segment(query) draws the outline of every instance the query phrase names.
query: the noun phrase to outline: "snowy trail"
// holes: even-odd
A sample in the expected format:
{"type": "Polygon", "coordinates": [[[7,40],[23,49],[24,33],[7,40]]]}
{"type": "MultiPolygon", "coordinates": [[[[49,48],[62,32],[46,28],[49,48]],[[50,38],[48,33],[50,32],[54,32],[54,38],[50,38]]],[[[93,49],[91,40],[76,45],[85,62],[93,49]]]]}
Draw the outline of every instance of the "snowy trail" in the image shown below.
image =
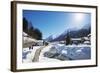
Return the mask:
{"type": "Polygon", "coordinates": [[[42,50],[43,49],[47,46],[42,46],[44,47],[41,47],[38,49],[36,51],[33,59],[32,62],[38,62],[39,61],[39,57],[42,50]]]}

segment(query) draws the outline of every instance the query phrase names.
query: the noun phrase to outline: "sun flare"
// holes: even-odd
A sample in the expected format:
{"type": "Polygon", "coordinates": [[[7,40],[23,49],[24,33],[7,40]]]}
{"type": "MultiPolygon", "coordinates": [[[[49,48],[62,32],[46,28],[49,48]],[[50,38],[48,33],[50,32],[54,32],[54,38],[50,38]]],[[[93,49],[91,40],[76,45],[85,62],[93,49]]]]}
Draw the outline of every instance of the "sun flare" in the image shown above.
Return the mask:
{"type": "Polygon", "coordinates": [[[84,19],[84,14],[80,13],[76,13],[75,16],[75,21],[80,22],[84,19]]]}

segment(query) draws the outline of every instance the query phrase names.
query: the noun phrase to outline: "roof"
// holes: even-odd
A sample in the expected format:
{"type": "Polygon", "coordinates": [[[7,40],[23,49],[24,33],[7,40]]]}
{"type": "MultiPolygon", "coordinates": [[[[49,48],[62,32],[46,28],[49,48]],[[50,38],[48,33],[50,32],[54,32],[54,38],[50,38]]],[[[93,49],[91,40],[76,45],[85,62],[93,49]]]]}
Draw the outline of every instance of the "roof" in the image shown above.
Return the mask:
{"type": "Polygon", "coordinates": [[[75,41],[76,40],[81,40],[81,38],[71,38],[71,40],[75,41]]]}

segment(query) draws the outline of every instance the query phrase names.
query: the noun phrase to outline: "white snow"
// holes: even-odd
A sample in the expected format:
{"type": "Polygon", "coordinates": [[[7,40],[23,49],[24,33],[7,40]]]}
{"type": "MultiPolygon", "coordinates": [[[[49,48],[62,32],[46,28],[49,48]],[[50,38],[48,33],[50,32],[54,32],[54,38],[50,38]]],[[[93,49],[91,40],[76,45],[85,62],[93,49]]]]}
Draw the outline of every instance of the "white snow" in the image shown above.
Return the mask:
{"type": "Polygon", "coordinates": [[[39,58],[39,62],[50,62],[54,61],[52,62],[61,61],[53,58],[44,57],[44,53],[50,50],[51,47],[53,47],[53,45],[49,45],[43,49],[40,54],[39,58]]]}
{"type": "MultiPolygon", "coordinates": [[[[45,52],[49,52],[58,53],[61,55],[64,55],[63,60],[64,58],[67,62],[68,59],[66,58],[71,58],[72,60],[87,59],[89,58],[90,60],[91,53],[90,55],[91,51],[91,45],[84,44],[74,45],[67,45],[67,46],[63,44],[59,44],[58,42],[56,43],[52,43],[42,49],[39,57],[39,62],[53,62],[51,61],[56,62],[61,61],[61,60],[56,58],[52,58],[46,57],[44,55],[45,52]]],[[[28,48],[23,48],[23,52],[29,52],[26,56],[25,60],[24,58],[23,61],[25,63],[31,63],[37,49],[38,49],[43,46],[34,46],[33,49],[29,50],[28,48]]],[[[61,57],[62,59],[62,56],[59,56],[59,58],[61,57]]]]}
{"type": "Polygon", "coordinates": [[[63,54],[67,54],[68,51],[62,50],[61,53],[63,54]]]}
{"type": "Polygon", "coordinates": [[[23,34],[22,32],[23,36],[28,36],[28,33],[27,35],[24,31],[23,34]]]}
{"type": "Polygon", "coordinates": [[[35,54],[36,50],[40,48],[42,46],[34,46],[33,49],[29,50],[29,48],[23,48],[23,52],[30,52],[26,55],[26,59],[23,59],[24,64],[25,63],[29,63],[33,61],[32,60],[35,54]]]}
{"type": "Polygon", "coordinates": [[[26,43],[32,42],[36,42],[37,40],[30,37],[29,36],[29,35],[24,32],[23,33],[23,42],[26,43]]]}

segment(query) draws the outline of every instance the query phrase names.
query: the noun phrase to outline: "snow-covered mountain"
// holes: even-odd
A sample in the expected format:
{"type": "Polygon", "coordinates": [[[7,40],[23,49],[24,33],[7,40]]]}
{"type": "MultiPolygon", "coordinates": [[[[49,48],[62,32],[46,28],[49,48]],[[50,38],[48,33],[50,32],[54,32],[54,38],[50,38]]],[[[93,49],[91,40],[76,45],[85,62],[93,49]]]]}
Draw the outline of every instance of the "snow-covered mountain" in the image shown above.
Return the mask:
{"type": "Polygon", "coordinates": [[[51,42],[56,41],[61,41],[65,39],[68,35],[73,38],[78,38],[88,36],[86,35],[90,34],[91,30],[91,27],[88,25],[84,25],[82,29],[77,29],[79,30],[75,29],[68,29],[66,30],[62,33],[54,38],[53,35],[52,35],[45,39],[46,40],[51,42]]]}
{"type": "Polygon", "coordinates": [[[49,41],[50,41],[54,39],[52,35],[51,35],[44,40],[49,41]]]}
{"type": "Polygon", "coordinates": [[[51,35],[45,39],[43,39],[49,42],[50,42],[59,36],[59,35],[54,36],[56,35],[51,35]]]}

